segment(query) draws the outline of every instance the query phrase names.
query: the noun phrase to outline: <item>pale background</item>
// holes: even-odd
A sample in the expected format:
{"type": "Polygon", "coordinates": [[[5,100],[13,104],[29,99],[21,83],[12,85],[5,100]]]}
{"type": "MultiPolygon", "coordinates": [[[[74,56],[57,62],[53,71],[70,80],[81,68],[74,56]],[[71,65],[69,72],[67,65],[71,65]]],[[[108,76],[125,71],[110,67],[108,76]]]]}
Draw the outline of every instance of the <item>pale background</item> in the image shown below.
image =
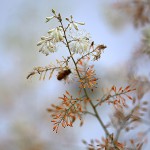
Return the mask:
{"type": "MultiPolygon", "coordinates": [[[[43,66],[59,57],[56,53],[53,57],[50,56],[46,57],[42,54],[38,52],[36,45],[41,36],[47,32],[49,28],[54,27],[55,23],[49,24],[45,24],[45,17],[50,16],[52,8],[61,13],[63,17],[67,17],[73,15],[76,21],[86,22],[85,28],[91,35],[95,43],[105,44],[108,47],[103,54],[101,60],[95,64],[97,72],[101,79],[103,78],[107,83],[107,77],[114,82],[118,83],[119,81],[124,82],[123,76],[114,76],[121,74],[125,71],[122,67],[127,62],[140,39],[140,30],[136,30],[133,26],[129,24],[123,28],[113,29],[106,18],[107,6],[110,2],[114,2],[116,1],[94,0],[64,0],[66,1],[52,0],[37,1],[29,0],[15,0],[11,1],[5,0],[1,0],[0,3],[0,150],[50,150],[48,149],[56,150],[64,149],[65,150],[84,150],[85,147],[80,140],[85,139],[88,141],[91,139],[99,138],[104,134],[96,120],[91,117],[86,117],[84,125],[80,129],[78,122],[73,126],[75,127],[65,129],[56,134],[52,130],[52,126],[49,115],[46,111],[46,108],[64,93],[64,86],[70,88],[62,82],[57,81],[55,77],[51,80],[39,81],[38,78],[32,78],[32,80],[26,80],[27,74],[31,71],[34,66],[43,66]],[[107,71],[112,74],[107,76],[107,71]]],[[[108,118],[105,109],[101,108],[102,117],[106,123],[108,118]]]]}

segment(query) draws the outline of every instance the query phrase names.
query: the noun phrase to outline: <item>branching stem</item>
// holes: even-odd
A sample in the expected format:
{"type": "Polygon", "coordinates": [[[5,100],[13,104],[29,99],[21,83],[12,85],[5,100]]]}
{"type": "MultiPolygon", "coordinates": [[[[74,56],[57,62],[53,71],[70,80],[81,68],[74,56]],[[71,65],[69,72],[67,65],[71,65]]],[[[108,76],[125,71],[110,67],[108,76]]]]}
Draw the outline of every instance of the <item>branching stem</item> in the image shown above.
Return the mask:
{"type": "Polygon", "coordinates": [[[101,100],[101,101],[94,105],[96,106],[93,107],[96,107],[104,102],[109,99],[114,97],[128,93],[128,91],[123,92],[117,93],[116,93],[112,95],[110,95],[110,94],[106,96],[104,95],[101,100]]]}
{"type": "MultiPolygon", "coordinates": [[[[66,30],[63,25],[62,20],[60,15],[58,19],[61,25],[64,35],[64,36],[66,43],[66,47],[67,47],[70,54],[70,56],[75,66],[76,71],[79,78],[81,81],[81,77],[80,74],[78,70],[77,64],[71,52],[70,45],[69,47],[69,42],[66,35],[66,30]]],[[[91,100],[89,101],[91,106],[92,107],[95,114],[94,114],[98,120],[104,131],[106,135],[106,137],[109,137],[110,135],[109,131],[107,129],[98,113],[98,112],[92,101],[91,100]]],[[[83,90],[85,95],[87,99],[90,99],[85,88],[83,90]]],[[[113,144],[115,149],[118,150],[120,149],[116,146],[114,141],[112,139],[112,144],[113,144]]]]}
{"type": "MultiPolygon", "coordinates": [[[[63,25],[62,20],[63,19],[59,19],[59,21],[63,30],[64,36],[66,43],[66,45],[69,51],[70,55],[71,58],[75,66],[79,79],[81,79],[80,73],[79,73],[77,65],[74,58],[73,58],[69,44],[66,34],[66,31],[63,25]]],[[[99,115],[98,112],[95,107],[91,100],[90,99],[90,103],[92,107],[96,117],[98,120],[103,129],[104,129],[106,136],[109,136],[110,135],[102,120],[99,115]]],[[[86,89],[84,89],[85,96],[89,99],[89,97],[87,93],[86,89]]]]}

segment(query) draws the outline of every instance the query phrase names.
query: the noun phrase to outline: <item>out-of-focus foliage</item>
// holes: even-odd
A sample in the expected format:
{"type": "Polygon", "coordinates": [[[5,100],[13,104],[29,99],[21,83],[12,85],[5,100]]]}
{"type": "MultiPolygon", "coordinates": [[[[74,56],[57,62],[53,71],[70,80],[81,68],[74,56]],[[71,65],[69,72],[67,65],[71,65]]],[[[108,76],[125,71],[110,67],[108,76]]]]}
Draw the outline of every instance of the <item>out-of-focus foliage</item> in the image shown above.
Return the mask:
{"type": "MultiPolygon", "coordinates": [[[[124,62],[124,67],[126,71],[125,75],[128,81],[128,83],[132,83],[135,85],[136,89],[136,98],[139,100],[140,104],[143,100],[147,100],[149,103],[150,82],[150,67],[149,69],[150,61],[150,36],[149,32],[150,20],[150,1],[148,0],[129,0],[131,1],[125,0],[127,1],[121,1],[113,2],[107,6],[109,10],[106,16],[106,20],[110,22],[110,25],[116,29],[118,29],[118,25],[119,25],[119,29],[124,29],[123,27],[127,26],[130,23],[136,30],[136,31],[140,33],[139,40],[139,41],[134,47],[131,53],[131,55],[127,62],[124,62]]],[[[141,138],[142,140],[146,140],[149,139],[149,127],[146,131],[146,128],[141,135],[145,137],[141,138]]],[[[150,118],[148,114],[144,117],[145,123],[145,124],[149,124],[149,122],[150,118]]],[[[135,144],[135,140],[131,140],[131,145],[135,144]]],[[[143,107],[143,111],[147,111],[149,115],[150,111],[145,109],[144,110],[144,105],[143,107]]],[[[128,139],[124,137],[125,132],[120,139],[124,139],[128,139]]],[[[138,149],[142,149],[146,148],[141,145],[142,146],[138,149]]],[[[148,103],[146,102],[142,102],[146,104],[148,103]]],[[[134,136],[130,134],[130,137],[134,136]]],[[[123,115],[118,115],[121,116],[123,115]]]]}
{"type": "Polygon", "coordinates": [[[118,1],[111,4],[113,5],[107,5],[107,9],[105,9],[105,13],[107,17],[107,21],[116,28],[123,26],[128,23],[132,23],[136,28],[144,26],[150,23],[150,1],[148,0],[126,0],[124,1],[118,1]]]}

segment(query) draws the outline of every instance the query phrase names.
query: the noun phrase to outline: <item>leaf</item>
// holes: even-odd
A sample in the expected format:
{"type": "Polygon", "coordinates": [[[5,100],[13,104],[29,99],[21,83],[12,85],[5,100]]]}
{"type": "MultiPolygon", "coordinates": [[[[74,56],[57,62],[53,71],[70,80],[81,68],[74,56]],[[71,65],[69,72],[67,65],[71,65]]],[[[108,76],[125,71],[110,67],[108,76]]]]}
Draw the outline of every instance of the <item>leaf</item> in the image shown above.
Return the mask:
{"type": "Polygon", "coordinates": [[[133,146],[134,144],[135,143],[133,139],[130,139],[130,142],[133,146]]]}
{"type": "Polygon", "coordinates": [[[118,92],[122,91],[122,87],[120,87],[118,91],[118,92]]]}
{"type": "Polygon", "coordinates": [[[50,74],[49,78],[50,80],[54,71],[54,69],[53,69],[50,74]]]}
{"type": "Polygon", "coordinates": [[[128,98],[128,99],[132,100],[134,99],[130,96],[126,94],[125,94],[128,98]]]}
{"type": "Polygon", "coordinates": [[[67,90],[66,93],[66,94],[70,96],[70,94],[67,90]]]}
{"type": "Polygon", "coordinates": [[[63,128],[64,127],[65,129],[66,125],[65,121],[64,120],[61,124],[63,128]]]}
{"type": "Polygon", "coordinates": [[[112,86],[112,90],[116,93],[116,87],[114,86],[112,86]]]}
{"type": "Polygon", "coordinates": [[[58,130],[58,125],[56,125],[53,127],[53,131],[57,130],[56,131],[57,134],[58,130]]]}
{"type": "Polygon", "coordinates": [[[127,91],[130,87],[131,86],[127,86],[124,90],[125,91],[127,91]]]}

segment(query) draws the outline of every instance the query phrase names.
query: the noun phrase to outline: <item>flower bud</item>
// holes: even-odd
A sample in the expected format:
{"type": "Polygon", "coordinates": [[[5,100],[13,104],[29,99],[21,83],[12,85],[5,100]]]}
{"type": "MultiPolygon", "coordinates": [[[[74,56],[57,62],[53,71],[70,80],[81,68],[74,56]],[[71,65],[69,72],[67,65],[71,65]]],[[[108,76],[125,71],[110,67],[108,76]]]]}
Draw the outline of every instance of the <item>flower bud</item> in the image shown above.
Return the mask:
{"type": "Polygon", "coordinates": [[[52,13],[55,14],[56,14],[55,10],[53,9],[52,8],[52,13]]]}
{"type": "Polygon", "coordinates": [[[43,36],[42,35],[41,40],[45,40],[46,38],[47,37],[43,36]]]}
{"type": "Polygon", "coordinates": [[[77,30],[78,30],[78,28],[77,23],[73,23],[74,28],[77,30]]]}
{"type": "Polygon", "coordinates": [[[69,24],[69,28],[71,31],[72,27],[72,23],[69,24]]]}
{"type": "Polygon", "coordinates": [[[66,18],[67,21],[69,21],[69,18],[66,18]]]}
{"type": "Polygon", "coordinates": [[[55,31],[56,28],[54,28],[48,31],[49,34],[55,31]]]}
{"type": "Polygon", "coordinates": [[[80,25],[85,25],[85,23],[83,22],[75,22],[80,25]]]}
{"type": "Polygon", "coordinates": [[[39,41],[37,44],[37,46],[40,46],[43,42],[44,41],[39,41]]]}
{"type": "Polygon", "coordinates": [[[52,17],[46,17],[46,24],[48,22],[54,18],[54,16],[50,16],[52,17]]]}

